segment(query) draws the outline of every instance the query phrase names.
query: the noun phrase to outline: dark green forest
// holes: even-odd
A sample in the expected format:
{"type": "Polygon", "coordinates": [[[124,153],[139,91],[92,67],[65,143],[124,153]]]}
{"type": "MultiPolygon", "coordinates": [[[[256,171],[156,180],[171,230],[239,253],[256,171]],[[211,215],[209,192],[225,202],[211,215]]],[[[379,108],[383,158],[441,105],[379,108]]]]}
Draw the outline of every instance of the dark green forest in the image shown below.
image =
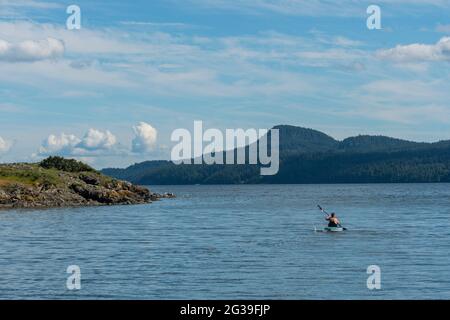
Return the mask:
{"type": "Polygon", "coordinates": [[[290,126],[276,126],[280,131],[280,169],[277,175],[271,176],[260,176],[260,165],[175,165],[168,161],[149,161],[133,165],[125,169],[104,169],[102,173],[121,179],[128,180],[134,183],[147,185],[182,184],[255,184],[259,183],[278,184],[341,183],[375,183],[450,182],[450,141],[442,141],[434,143],[421,143],[403,140],[382,136],[360,136],[348,138],[342,141],[338,141],[323,133],[312,129],[290,126]]]}

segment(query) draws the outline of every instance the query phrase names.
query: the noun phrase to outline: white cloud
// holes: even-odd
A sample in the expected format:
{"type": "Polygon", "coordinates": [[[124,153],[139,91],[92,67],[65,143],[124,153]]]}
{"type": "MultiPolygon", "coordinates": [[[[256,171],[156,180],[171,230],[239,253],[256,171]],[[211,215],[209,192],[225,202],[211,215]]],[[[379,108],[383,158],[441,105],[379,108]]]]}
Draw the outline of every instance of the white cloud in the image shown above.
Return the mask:
{"type": "Polygon", "coordinates": [[[117,140],[115,136],[108,130],[104,132],[94,129],[89,129],[78,146],[80,148],[88,150],[107,150],[112,148],[116,144],[117,140]]]}
{"type": "MultiPolygon", "coordinates": [[[[146,41],[133,39],[130,34],[121,29],[116,28],[112,29],[91,29],[84,27],[76,32],[66,29],[64,24],[34,23],[26,21],[0,21],[0,38],[10,42],[21,42],[29,40],[36,41],[43,38],[43,35],[50,38],[57,39],[61,39],[64,43],[65,48],[67,52],[79,54],[136,54],[150,52],[156,49],[155,45],[150,44],[146,41]]],[[[159,39],[161,43],[167,43],[167,37],[162,33],[153,31],[152,35],[159,35],[159,39]]]]}
{"type": "Polygon", "coordinates": [[[132,142],[132,152],[140,153],[144,153],[149,152],[153,150],[156,143],[157,137],[157,130],[149,124],[141,121],[138,125],[133,127],[134,133],[135,133],[135,137],[132,142]]]}
{"type": "Polygon", "coordinates": [[[10,141],[6,140],[1,137],[0,138],[0,154],[5,153],[9,151],[12,145],[12,143],[10,141]]]}
{"type": "Polygon", "coordinates": [[[63,133],[58,136],[53,134],[48,137],[43,143],[39,150],[39,154],[45,155],[54,154],[71,154],[74,148],[82,141],[74,135],[68,135],[63,133]]]}
{"type": "Polygon", "coordinates": [[[52,38],[48,38],[45,40],[37,40],[39,41],[29,40],[17,43],[13,43],[0,39],[0,60],[10,62],[31,62],[35,61],[59,58],[63,56],[65,50],[64,43],[60,40],[52,38]]]}
{"type": "Polygon", "coordinates": [[[430,45],[426,44],[418,44],[418,43],[407,45],[399,45],[394,48],[383,50],[377,51],[377,56],[382,59],[386,59],[391,60],[397,62],[407,62],[416,61],[420,62],[427,61],[450,61],[450,37],[443,37],[435,44],[430,45]]]}
{"type": "Polygon", "coordinates": [[[58,135],[51,134],[43,141],[36,155],[41,157],[55,155],[86,158],[85,157],[120,156],[124,156],[148,153],[155,150],[157,139],[157,130],[149,124],[144,122],[141,122],[133,127],[134,136],[131,142],[131,148],[120,145],[117,140],[116,136],[107,130],[103,131],[90,128],[81,139],[75,135],[62,133],[58,135]]]}
{"type": "Polygon", "coordinates": [[[38,61],[32,64],[11,64],[5,63],[1,66],[4,72],[0,73],[0,81],[26,84],[59,95],[68,90],[61,87],[69,85],[72,92],[83,92],[92,91],[94,87],[118,87],[122,90],[136,90],[150,94],[165,95],[202,96],[239,97],[257,95],[271,95],[318,91],[318,86],[314,85],[314,75],[302,73],[297,69],[303,66],[322,67],[339,69],[363,65],[368,54],[352,47],[359,45],[357,41],[341,37],[326,40],[339,45],[340,49],[328,50],[323,45],[330,46],[319,39],[311,39],[268,31],[252,36],[226,37],[205,37],[199,42],[196,36],[158,32],[128,33],[122,29],[104,29],[92,30],[85,28],[76,32],[71,32],[58,25],[22,22],[0,22],[0,39],[19,41],[45,36],[63,40],[65,47],[65,58],[57,61],[38,61]]]}
{"type": "Polygon", "coordinates": [[[94,129],[89,129],[82,139],[81,139],[74,135],[68,135],[63,133],[59,135],[51,135],[42,143],[38,153],[41,156],[56,155],[54,154],[65,156],[89,156],[102,155],[116,152],[115,148],[117,141],[116,137],[110,131],[102,131],[94,129]]]}

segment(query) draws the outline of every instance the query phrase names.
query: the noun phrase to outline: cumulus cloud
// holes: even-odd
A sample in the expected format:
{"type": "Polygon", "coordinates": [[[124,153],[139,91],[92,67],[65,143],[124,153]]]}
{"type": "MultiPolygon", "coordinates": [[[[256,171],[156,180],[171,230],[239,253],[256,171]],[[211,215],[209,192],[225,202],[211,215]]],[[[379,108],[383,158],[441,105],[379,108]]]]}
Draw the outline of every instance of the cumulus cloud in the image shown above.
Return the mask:
{"type": "Polygon", "coordinates": [[[63,133],[58,136],[56,135],[51,135],[44,141],[39,149],[39,155],[42,156],[54,155],[56,154],[64,156],[87,156],[102,155],[109,152],[110,153],[115,151],[114,148],[116,147],[117,141],[116,137],[109,131],[102,131],[94,129],[90,129],[81,139],[74,135],[68,135],[63,133]]]}
{"type": "Polygon", "coordinates": [[[12,145],[12,143],[6,140],[1,137],[0,138],[0,154],[5,153],[9,151],[12,145]]]}
{"type": "Polygon", "coordinates": [[[58,153],[59,154],[70,154],[75,147],[82,141],[74,135],[68,135],[63,133],[58,136],[52,134],[43,142],[39,150],[39,154],[45,155],[50,154],[58,153]]]}
{"type": "Polygon", "coordinates": [[[8,41],[0,39],[0,61],[13,62],[31,62],[58,58],[63,56],[65,49],[64,42],[54,38],[48,38],[45,40],[36,40],[38,41],[30,40],[24,41],[17,43],[12,43],[8,41]]]}
{"type": "Polygon", "coordinates": [[[90,150],[106,150],[110,149],[115,145],[117,141],[115,136],[108,130],[104,132],[94,129],[88,129],[90,130],[86,133],[81,142],[78,146],[83,149],[90,150]]]}
{"type": "Polygon", "coordinates": [[[149,124],[144,122],[141,122],[133,127],[134,136],[131,142],[131,149],[123,146],[118,143],[116,136],[107,130],[103,131],[91,128],[80,138],[75,135],[62,133],[58,135],[52,134],[47,137],[42,143],[38,150],[37,156],[46,156],[55,155],[75,157],[92,157],[117,155],[143,154],[154,151],[157,139],[157,130],[149,124]]]}
{"type": "Polygon", "coordinates": [[[435,44],[429,45],[425,44],[421,44],[399,45],[394,48],[383,50],[378,51],[377,56],[382,59],[386,59],[398,62],[409,62],[416,61],[420,62],[427,61],[450,61],[450,37],[443,37],[435,44]]]}
{"type": "Polygon", "coordinates": [[[133,127],[134,132],[135,136],[132,142],[132,152],[139,153],[144,153],[149,152],[153,150],[156,143],[157,137],[157,130],[149,124],[141,121],[138,125],[133,127]]]}

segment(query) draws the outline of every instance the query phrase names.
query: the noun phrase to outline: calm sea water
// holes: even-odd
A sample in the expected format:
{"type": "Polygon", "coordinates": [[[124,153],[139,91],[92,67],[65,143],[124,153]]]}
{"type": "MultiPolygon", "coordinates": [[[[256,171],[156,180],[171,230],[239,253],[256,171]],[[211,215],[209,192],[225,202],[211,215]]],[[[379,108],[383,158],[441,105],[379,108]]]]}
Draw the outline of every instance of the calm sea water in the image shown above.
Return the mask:
{"type": "Polygon", "coordinates": [[[268,185],[246,186],[175,186],[153,187],[153,191],[177,193],[178,199],[168,199],[148,205],[89,208],[76,208],[34,211],[28,210],[0,212],[0,299],[20,298],[95,299],[341,299],[405,299],[450,299],[450,184],[405,184],[401,185],[268,185]],[[336,211],[349,232],[336,234],[314,232],[314,226],[322,228],[325,224],[317,204],[336,211]],[[68,265],[78,265],[81,269],[81,291],[69,291],[66,287],[68,265]],[[368,265],[378,265],[381,269],[381,290],[370,291],[366,286],[368,265]]]}

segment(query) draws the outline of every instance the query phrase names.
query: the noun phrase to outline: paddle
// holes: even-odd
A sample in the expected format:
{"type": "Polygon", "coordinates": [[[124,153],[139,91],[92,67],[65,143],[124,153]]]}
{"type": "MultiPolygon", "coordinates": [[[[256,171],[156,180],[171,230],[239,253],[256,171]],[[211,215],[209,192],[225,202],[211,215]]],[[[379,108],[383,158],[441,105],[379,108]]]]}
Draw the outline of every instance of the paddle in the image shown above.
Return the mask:
{"type": "MultiPolygon", "coordinates": [[[[330,216],[330,214],[323,209],[319,204],[318,207],[323,213],[324,213],[328,216],[330,216]]],[[[341,226],[343,229],[343,230],[347,230],[348,229],[341,226]]]]}
{"type": "Polygon", "coordinates": [[[330,215],[319,205],[318,204],[318,208],[324,213],[328,216],[330,215]]]}

